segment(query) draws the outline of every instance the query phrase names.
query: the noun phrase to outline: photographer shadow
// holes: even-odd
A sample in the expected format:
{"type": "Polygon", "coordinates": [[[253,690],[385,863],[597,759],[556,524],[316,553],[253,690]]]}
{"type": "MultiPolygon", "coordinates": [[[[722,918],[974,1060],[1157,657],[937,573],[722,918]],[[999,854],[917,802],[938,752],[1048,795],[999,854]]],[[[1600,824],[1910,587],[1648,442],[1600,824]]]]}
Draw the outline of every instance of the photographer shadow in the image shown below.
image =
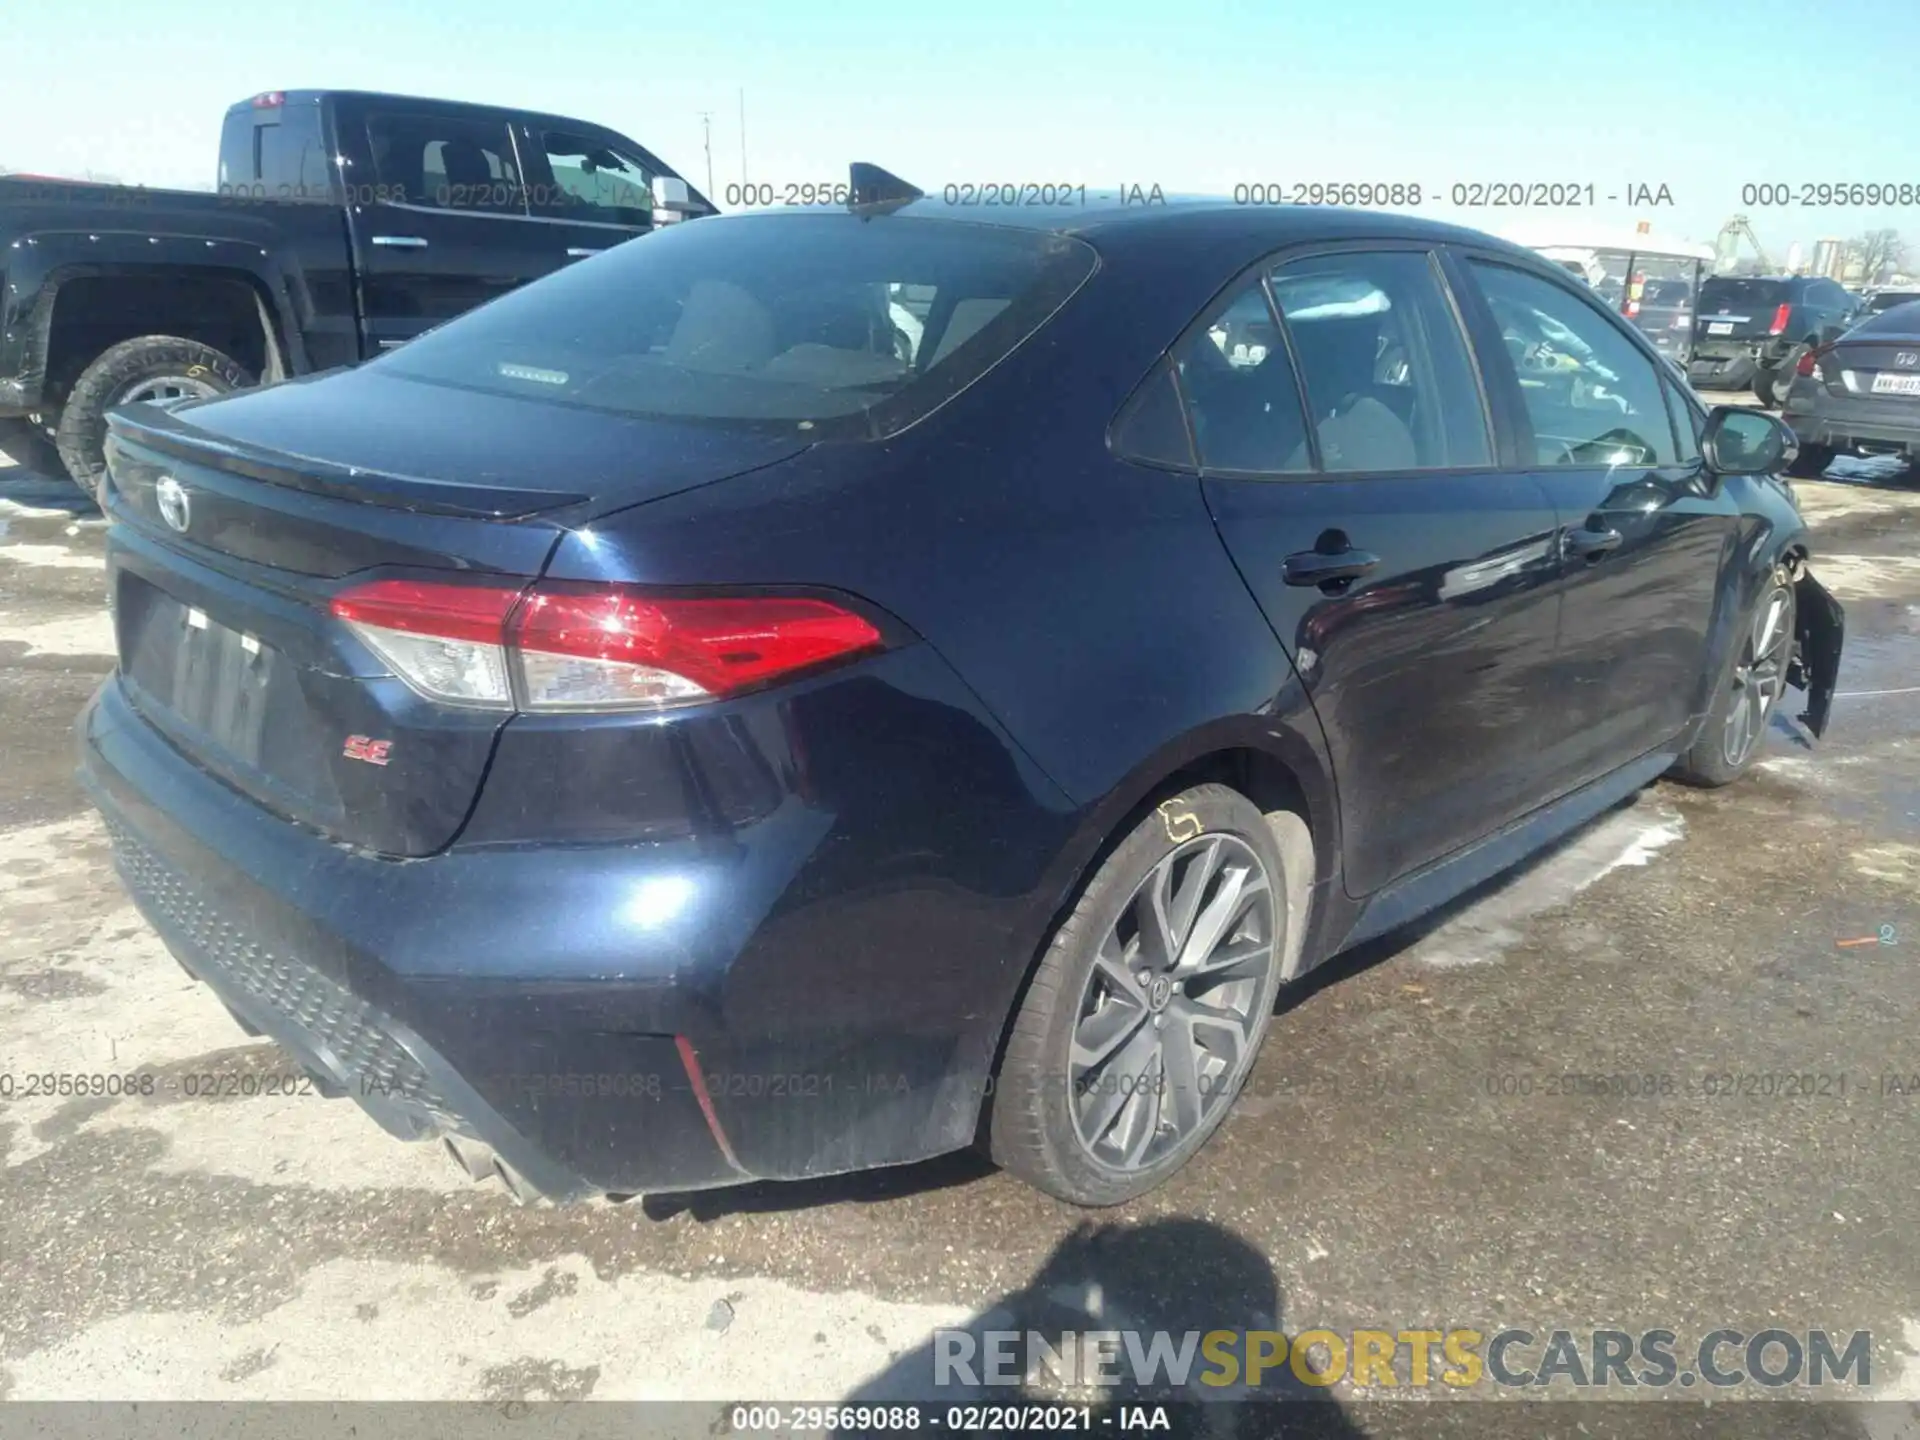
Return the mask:
{"type": "Polygon", "coordinates": [[[945,1331],[901,1357],[843,1401],[843,1405],[919,1402],[924,1405],[970,1408],[1058,1404],[1076,1411],[1076,1428],[1111,1433],[1130,1427],[1123,1413],[1135,1408],[1179,1405],[1174,1431],[1234,1438],[1285,1433],[1314,1440],[1348,1440],[1362,1434],[1322,1389],[1302,1382],[1285,1364],[1264,1373],[1256,1391],[1237,1373],[1230,1385],[1194,1342],[1184,1377],[1150,1364],[1147,1374],[1135,1374],[1124,1342],[1108,1372],[1118,1378],[1104,1387],[1076,1382],[1091,1380],[1098,1358],[1086,1338],[1090,1331],[1132,1333],[1138,1351],[1151,1354],[1154,1339],[1177,1347],[1210,1331],[1284,1331],[1283,1296],[1268,1260],[1249,1243],[1217,1224],[1193,1218],[1082,1225],[1064,1238],[1028,1283],[977,1314],[959,1331],[945,1331]],[[1001,1374],[1020,1373],[1030,1331],[1061,1352],[1064,1375],[1043,1355],[1014,1383],[988,1383],[995,1339],[1013,1362],[1001,1374]],[[1253,1398],[1295,1402],[1280,1406],[1230,1403],[1253,1398]],[[1077,1425],[1079,1411],[1085,1406],[1091,1423],[1077,1425]]]}

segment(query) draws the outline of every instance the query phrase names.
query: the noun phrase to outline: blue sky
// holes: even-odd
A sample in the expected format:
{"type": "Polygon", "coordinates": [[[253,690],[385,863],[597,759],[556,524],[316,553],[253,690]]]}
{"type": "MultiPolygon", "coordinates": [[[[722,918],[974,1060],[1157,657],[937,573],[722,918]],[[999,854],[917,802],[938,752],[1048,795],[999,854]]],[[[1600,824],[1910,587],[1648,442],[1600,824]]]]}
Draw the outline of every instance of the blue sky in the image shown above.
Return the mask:
{"type": "MultiPolygon", "coordinates": [[[[1920,0],[1265,0],[1265,4],[1206,0],[978,0],[933,7],[865,0],[703,0],[667,5],[634,0],[463,0],[457,7],[356,0],[157,10],[146,0],[87,0],[83,25],[70,7],[18,4],[6,23],[10,87],[0,129],[0,166],[67,174],[95,171],[150,185],[211,184],[220,119],[228,103],[263,89],[337,85],[517,104],[594,119],[634,136],[704,185],[701,111],[711,111],[716,187],[742,178],[738,94],[745,88],[748,179],[781,183],[843,180],[849,159],[872,159],[914,180],[1061,181],[1226,193],[1242,181],[1416,181],[1429,188],[1492,180],[1593,183],[1602,198],[1595,221],[1651,220],[1659,231],[1708,240],[1727,216],[1744,209],[1770,247],[1892,225],[1920,252],[1920,210],[1768,209],[1741,204],[1744,182],[1920,181],[1920,0]],[[1603,200],[1635,183],[1669,186],[1675,205],[1651,211],[1603,200]]],[[[1523,214],[1457,209],[1443,200],[1420,213],[1495,229],[1523,214]]]]}

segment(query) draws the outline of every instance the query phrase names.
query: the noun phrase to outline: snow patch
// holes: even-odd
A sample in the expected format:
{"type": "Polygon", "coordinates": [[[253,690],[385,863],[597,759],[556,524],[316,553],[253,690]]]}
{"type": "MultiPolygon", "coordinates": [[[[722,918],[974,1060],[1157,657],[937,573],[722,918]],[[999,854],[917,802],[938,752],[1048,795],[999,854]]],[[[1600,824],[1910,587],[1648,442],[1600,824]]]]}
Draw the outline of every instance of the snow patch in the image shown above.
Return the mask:
{"type": "Polygon", "coordinates": [[[37,568],[80,569],[104,570],[107,564],[103,556],[77,552],[64,545],[20,543],[0,546],[0,561],[37,568]]]}
{"type": "Polygon", "coordinates": [[[25,621],[0,619],[0,643],[13,642],[26,644],[26,655],[86,655],[110,658],[117,652],[112,616],[103,609],[51,621],[25,621]]]}
{"type": "Polygon", "coordinates": [[[1649,866],[1658,854],[1684,838],[1685,819],[1658,801],[1644,798],[1629,809],[1602,819],[1569,845],[1513,878],[1503,887],[1454,916],[1410,947],[1410,954],[1421,963],[1441,970],[1489,964],[1522,941],[1527,923],[1540,914],[1562,906],[1618,868],[1649,866]]]}

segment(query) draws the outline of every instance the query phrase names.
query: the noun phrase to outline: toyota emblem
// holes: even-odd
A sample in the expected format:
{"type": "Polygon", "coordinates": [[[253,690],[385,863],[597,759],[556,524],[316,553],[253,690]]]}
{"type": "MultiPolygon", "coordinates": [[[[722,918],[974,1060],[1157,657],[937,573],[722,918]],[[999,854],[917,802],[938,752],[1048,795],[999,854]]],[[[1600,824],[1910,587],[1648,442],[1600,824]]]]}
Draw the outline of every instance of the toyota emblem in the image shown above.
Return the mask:
{"type": "Polygon", "coordinates": [[[1898,367],[1912,368],[1920,364],[1920,353],[1914,352],[1897,352],[1895,356],[1895,362],[1898,367]]]}
{"type": "Polygon", "coordinates": [[[191,517],[190,498],[185,488],[173,476],[162,476],[156,486],[155,493],[156,503],[161,517],[172,530],[183,533],[188,529],[191,517]]]}

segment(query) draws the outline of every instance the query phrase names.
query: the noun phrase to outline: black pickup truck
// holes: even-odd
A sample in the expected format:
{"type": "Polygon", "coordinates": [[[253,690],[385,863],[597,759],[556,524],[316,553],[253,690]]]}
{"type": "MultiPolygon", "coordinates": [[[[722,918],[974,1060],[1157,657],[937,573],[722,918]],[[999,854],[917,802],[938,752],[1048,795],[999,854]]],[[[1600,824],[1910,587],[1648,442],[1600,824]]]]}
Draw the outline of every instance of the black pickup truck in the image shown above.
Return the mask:
{"type": "Polygon", "coordinates": [[[0,416],[31,416],[53,437],[69,473],[91,494],[102,471],[106,412],[130,401],[201,396],[361,361],[504,292],[663,223],[713,213],[714,206],[647,150],[604,126],[526,111],[362,92],[276,90],[234,105],[225,116],[216,191],[188,192],[21,177],[0,178],[0,416]]]}

